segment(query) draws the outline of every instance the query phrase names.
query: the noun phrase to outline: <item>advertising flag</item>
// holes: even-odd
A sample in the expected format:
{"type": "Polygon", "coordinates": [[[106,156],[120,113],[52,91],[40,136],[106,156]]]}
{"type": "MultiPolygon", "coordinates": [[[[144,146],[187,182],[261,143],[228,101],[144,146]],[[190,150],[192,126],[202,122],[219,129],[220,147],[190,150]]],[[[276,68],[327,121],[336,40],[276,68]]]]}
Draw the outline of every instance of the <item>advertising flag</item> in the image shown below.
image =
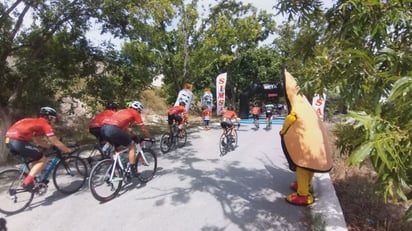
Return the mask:
{"type": "Polygon", "coordinates": [[[312,105],[312,106],[316,112],[323,121],[324,117],[324,111],[326,99],[326,94],[323,94],[322,98],[321,96],[320,98],[319,94],[315,94],[313,98],[312,105]]]}
{"type": "Polygon", "coordinates": [[[221,115],[223,112],[223,111],[225,104],[225,89],[227,77],[227,73],[221,73],[223,74],[219,74],[216,79],[216,113],[217,115],[221,115]]]}

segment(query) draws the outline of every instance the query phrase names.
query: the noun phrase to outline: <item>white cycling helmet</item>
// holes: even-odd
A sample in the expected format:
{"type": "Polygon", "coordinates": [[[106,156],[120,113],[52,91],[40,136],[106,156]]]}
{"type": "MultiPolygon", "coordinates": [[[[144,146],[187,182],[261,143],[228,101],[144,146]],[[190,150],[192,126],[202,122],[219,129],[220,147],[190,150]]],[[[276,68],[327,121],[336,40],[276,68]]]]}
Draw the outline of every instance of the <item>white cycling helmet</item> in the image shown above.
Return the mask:
{"type": "Polygon", "coordinates": [[[129,104],[129,108],[132,108],[139,111],[140,112],[142,112],[144,107],[143,106],[139,101],[131,101],[129,104]]]}

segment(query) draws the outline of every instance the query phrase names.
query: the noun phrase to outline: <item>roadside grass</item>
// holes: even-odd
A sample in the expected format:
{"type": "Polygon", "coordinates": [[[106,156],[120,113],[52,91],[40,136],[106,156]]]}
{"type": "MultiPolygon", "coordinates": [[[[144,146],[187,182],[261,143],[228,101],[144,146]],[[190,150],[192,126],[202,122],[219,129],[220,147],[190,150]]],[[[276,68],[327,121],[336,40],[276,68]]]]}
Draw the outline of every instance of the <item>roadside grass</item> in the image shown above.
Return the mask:
{"type": "Polygon", "coordinates": [[[347,225],[349,231],[403,231],[412,230],[412,223],[402,219],[408,205],[404,203],[396,203],[392,201],[385,203],[382,194],[377,193],[375,189],[375,182],[377,175],[368,161],[361,166],[350,167],[345,164],[347,157],[341,157],[334,160],[334,167],[330,173],[337,196],[340,202],[347,225]]]}

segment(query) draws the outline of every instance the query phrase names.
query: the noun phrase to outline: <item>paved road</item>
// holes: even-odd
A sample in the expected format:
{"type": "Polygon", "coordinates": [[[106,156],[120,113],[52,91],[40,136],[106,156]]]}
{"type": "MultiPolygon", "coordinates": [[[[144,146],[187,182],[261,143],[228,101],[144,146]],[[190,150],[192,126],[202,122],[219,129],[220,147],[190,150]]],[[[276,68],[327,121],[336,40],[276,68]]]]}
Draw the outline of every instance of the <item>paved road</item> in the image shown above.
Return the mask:
{"type": "Polygon", "coordinates": [[[293,206],[287,203],[283,197],[291,192],[289,185],[295,178],[294,174],[288,170],[280,145],[278,133],[281,125],[274,125],[271,130],[260,129],[256,130],[250,125],[242,125],[238,131],[239,143],[237,149],[222,157],[219,156],[218,142],[221,131],[215,124],[211,130],[194,129],[190,131],[187,146],[163,155],[157,148],[157,152],[159,156],[157,177],[145,185],[139,184],[138,180],[126,187],[116,199],[106,203],[100,203],[93,198],[87,186],[73,195],[65,196],[55,190],[51,183],[46,195],[35,198],[35,203],[27,210],[18,214],[6,217],[8,229],[12,231],[25,230],[57,230],[61,231],[78,230],[179,230],[228,231],[245,230],[297,230],[301,231],[312,230],[316,222],[310,207],[293,206]]]}

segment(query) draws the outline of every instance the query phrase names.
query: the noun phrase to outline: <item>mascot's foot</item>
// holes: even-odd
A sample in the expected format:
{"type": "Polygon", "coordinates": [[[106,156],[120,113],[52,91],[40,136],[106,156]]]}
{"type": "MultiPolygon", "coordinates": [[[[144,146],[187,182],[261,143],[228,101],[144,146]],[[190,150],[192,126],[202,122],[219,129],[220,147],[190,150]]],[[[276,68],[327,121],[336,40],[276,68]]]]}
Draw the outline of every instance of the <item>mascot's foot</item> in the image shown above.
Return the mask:
{"type": "MultiPolygon", "coordinates": [[[[297,192],[297,190],[298,186],[296,181],[295,181],[290,184],[290,188],[294,191],[297,192]]],[[[313,188],[311,184],[309,184],[309,192],[312,193],[313,193],[313,188]]]]}
{"type": "Polygon", "coordinates": [[[310,194],[306,196],[302,196],[298,195],[296,192],[291,194],[286,197],[286,201],[292,204],[297,205],[306,206],[312,204],[314,201],[314,199],[312,195],[310,194]]]}

